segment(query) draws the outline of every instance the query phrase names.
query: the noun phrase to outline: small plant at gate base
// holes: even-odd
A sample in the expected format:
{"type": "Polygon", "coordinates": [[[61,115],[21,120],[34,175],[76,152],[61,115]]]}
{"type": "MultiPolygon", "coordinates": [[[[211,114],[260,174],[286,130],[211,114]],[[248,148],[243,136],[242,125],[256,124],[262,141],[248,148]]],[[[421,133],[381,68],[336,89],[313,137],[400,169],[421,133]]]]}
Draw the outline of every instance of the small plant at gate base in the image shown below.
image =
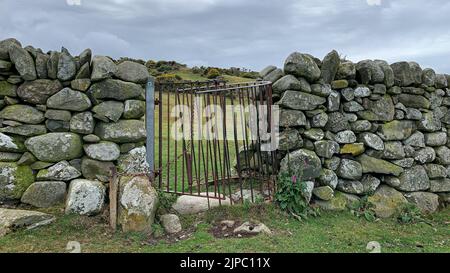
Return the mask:
{"type": "Polygon", "coordinates": [[[398,222],[404,224],[425,223],[431,225],[433,225],[432,224],[423,218],[422,213],[419,208],[413,204],[409,203],[407,203],[407,204],[403,206],[397,218],[398,222]]]}
{"type": "Polygon", "coordinates": [[[367,200],[370,195],[371,194],[363,196],[358,202],[355,202],[350,205],[350,212],[355,216],[359,218],[364,217],[367,221],[372,222],[373,222],[377,220],[377,218],[373,209],[374,205],[367,200]]]}
{"type": "Polygon", "coordinates": [[[176,201],[177,199],[177,195],[165,192],[161,190],[158,190],[159,208],[157,209],[161,212],[167,213],[168,212],[171,210],[172,206],[176,201]]]}
{"type": "Polygon", "coordinates": [[[287,212],[292,215],[299,220],[306,219],[310,216],[319,216],[319,211],[310,207],[304,195],[306,188],[306,183],[302,181],[297,181],[297,177],[289,174],[290,173],[281,173],[279,176],[277,186],[278,189],[275,195],[275,200],[278,204],[281,209],[287,212]]]}

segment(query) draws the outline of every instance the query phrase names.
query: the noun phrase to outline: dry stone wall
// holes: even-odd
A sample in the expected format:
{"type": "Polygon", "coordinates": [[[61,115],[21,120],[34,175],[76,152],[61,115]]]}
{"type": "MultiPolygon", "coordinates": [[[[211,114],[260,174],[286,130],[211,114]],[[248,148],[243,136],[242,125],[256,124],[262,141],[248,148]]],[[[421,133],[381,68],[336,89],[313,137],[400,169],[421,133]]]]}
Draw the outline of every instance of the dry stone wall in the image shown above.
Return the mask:
{"type": "Polygon", "coordinates": [[[262,78],[273,82],[273,90],[276,103],[281,106],[280,119],[281,128],[280,147],[281,172],[290,172],[311,186],[312,202],[325,209],[338,210],[364,195],[370,195],[369,199],[380,217],[392,216],[403,203],[412,202],[425,212],[434,212],[438,207],[439,197],[442,202],[449,202],[450,182],[450,130],[450,75],[437,74],[431,69],[422,69],[416,62],[400,62],[392,64],[379,60],[366,60],[356,63],[341,59],[337,51],[332,51],[322,61],[308,54],[292,53],[286,60],[283,69],[271,65],[259,73],[262,78]]]}
{"type": "Polygon", "coordinates": [[[66,202],[66,211],[87,215],[98,213],[104,204],[111,167],[117,166],[119,170],[136,173],[145,171],[145,85],[149,77],[148,70],[143,64],[127,60],[118,62],[104,56],[92,56],[91,50],[87,49],[75,57],[67,50],[44,52],[31,46],[23,47],[20,42],[14,39],[8,39],[0,42],[0,203],[20,202],[37,207],[50,207],[66,202]]]}

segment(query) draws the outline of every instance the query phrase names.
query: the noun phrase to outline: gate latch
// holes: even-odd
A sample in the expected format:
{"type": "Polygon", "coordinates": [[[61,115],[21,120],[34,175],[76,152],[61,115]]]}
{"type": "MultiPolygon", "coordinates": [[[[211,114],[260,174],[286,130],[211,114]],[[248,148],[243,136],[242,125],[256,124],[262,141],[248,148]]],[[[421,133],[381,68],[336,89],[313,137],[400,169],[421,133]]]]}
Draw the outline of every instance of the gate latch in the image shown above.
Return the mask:
{"type": "Polygon", "coordinates": [[[154,105],[159,105],[160,101],[158,98],[155,98],[154,103],[154,105]]]}

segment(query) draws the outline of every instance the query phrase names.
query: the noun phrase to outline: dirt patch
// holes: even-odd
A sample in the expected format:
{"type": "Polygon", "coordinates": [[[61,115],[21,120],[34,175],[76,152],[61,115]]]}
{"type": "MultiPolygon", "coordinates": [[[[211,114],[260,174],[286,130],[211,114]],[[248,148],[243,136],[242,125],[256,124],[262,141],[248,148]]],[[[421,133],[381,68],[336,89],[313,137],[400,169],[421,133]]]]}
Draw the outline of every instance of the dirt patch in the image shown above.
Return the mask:
{"type": "Polygon", "coordinates": [[[208,232],[214,236],[216,238],[224,239],[227,238],[245,238],[257,236],[259,234],[238,234],[234,233],[234,230],[239,227],[243,224],[243,222],[239,220],[226,220],[224,221],[220,221],[213,224],[213,227],[208,230],[208,232]]]}
{"type": "Polygon", "coordinates": [[[180,232],[175,234],[165,234],[158,236],[151,235],[149,239],[144,243],[147,245],[156,245],[161,242],[165,242],[169,244],[174,244],[188,239],[191,238],[194,233],[195,233],[196,229],[195,227],[190,227],[192,228],[184,229],[180,232]]]}

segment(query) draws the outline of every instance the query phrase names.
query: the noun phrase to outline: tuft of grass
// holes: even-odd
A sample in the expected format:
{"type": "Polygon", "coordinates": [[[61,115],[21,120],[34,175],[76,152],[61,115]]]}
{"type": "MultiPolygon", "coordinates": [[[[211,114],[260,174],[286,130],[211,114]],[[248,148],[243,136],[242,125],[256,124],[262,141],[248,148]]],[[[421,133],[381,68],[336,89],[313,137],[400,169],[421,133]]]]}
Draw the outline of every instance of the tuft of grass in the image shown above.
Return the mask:
{"type": "Polygon", "coordinates": [[[194,231],[187,239],[176,242],[170,242],[163,240],[155,240],[147,236],[136,233],[128,233],[112,232],[109,228],[105,218],[101,216],[93,217],[83,217],[71,215],[65,215],[55,210],[57,220],[53,224],[33,230],[23,230],[0,238],[0,252],[67,252],[66,246],[69,241],[76,241],[81,242],[81,252],[194,252],[224,252],[228,253],[261,252],[366,252],[366,244],[371,241],[378,241],[381,245],[381,252],[439,252],[446,253],[450,252],[450,232],[448,220],[450,209],[445,209],[429,217],[427,221],[432,222],[433,226],[423,223],[399,224],[396,219],[386,219],[375,222],[369,222],[362,218],[355,217],[349,212],[334,213],[324,212],[320,218],[310,218],[306,221],[300,222],[289,217],[273,205],[263,204],[257,204],[249,206],[218,207],[200,215],[182,216],[183,229],[193,229],[194,231]],[[218,239],[208,232],[215,223],[224,219],[245,221],[254,220],[265,223],[273,232],[271,236],[263,235],[247,238],[218,239]]]}

